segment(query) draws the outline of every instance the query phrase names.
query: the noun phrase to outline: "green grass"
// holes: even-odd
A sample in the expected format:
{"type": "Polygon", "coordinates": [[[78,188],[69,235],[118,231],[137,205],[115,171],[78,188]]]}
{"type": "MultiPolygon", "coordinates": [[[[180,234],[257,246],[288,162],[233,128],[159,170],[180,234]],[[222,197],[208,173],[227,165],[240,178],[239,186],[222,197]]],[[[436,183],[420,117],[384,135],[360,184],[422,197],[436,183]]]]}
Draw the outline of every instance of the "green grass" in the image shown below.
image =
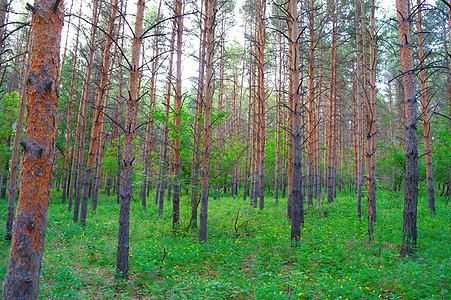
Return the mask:
{"type": "MultiPolygon", "coordinates": [[[[354,213],[354,196],[340,195],[332,205],[324,206],[320,215],[315,208],[307,214],[301,240],[297,247],[293,247],[289,239],[290,226],[286,216],[286,199],[275,206],[272,198],[267,195],[265,211],[251,210],[243,200],[223,197],[209,202],[208,242],[201,244],[197,241],[197,230],[173,237],[171,230],[171,203],[167,202],[164,215],[159,218],[151,196],[148,210],[142,209],[138,200],[132,202],[130,237],[130,280],[126,282],[115,279],[115,267],[119,208],[114,199],[101,195],[97,213],[89,215],[85,229],[73,223],[65,205],[60,204],[61,193],[52,192],[48,227],[40,283],[40,299],[282,299],[450,299],[451,249],[451,208],[444,208],[444,199],[438,198],[436,216],[428,212],[424,196],[420,199],[418,219],[418,254],[411,258],[399,258],[401,239],[403,199],[401,195],[378,193],[378,220],[373,243],[367,243],[365,216],[360,223],[354,213]],[[168,255],[162,260],[164,247],[168,255]]],[[[0,240],[1,280],[5,275],[9,243],[0,240]]],[[[189,220],[189,199],[185,197],[181,206],[181,233],[185,229],[189,220]]],[[[3,225],[6,217],[6,201],[1,201],[2,212],[1,221],[3,225]]],[[[1,226],[0,235],[4,236],[4,225],[1,226]]]]}

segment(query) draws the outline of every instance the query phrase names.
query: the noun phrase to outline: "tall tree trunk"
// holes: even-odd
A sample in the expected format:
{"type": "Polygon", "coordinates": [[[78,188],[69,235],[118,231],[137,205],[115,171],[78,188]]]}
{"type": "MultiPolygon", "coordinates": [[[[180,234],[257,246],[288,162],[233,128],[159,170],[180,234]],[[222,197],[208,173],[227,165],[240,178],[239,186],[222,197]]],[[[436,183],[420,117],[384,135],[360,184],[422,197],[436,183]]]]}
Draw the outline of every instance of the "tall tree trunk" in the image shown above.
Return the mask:
{"type": "Polygon", "coordinates": [[[177,44],[176,51],[177,55],[176,72],[175,102],[175,118],[174,122],[176,134],[174,142],[174,159],[173,163],[175,182],[173,186],[173,221],[172,219],[173,230],[176,231],[179,224],[180,214],[180,187],[182,179],[181,176],[181,157],[180,148],[181,120],[182,98],[182,45],[183,23],[183,18],[182,11],[183,13],[182,0],[175,0],[175,7],[177,30],[177,44]]]}
{"type": "Polygon", "coordinates": [[[191,201],[191,213],[192,227],[197,228],[198,210],[198,193],[200,161],[201,134],[202,128],[201,119],[203,100],[203,95],[205,83],[205,60],[206,38],[206,30],[205,9],[207,1],[203,0],[201,2],[201,9],[202,13],[199,21],[200,33],[199,58],[198,85],[197,89],[195,118],[193,138],[193,143],[194,145],[192,155],[191,201]]]}
{"type": "MultiPolygon", "coordinates": [[[[65,162],[62,188],[63,192],[62,199],[62,203],[65,203],[69,190],[68,189],[68,180],[73,180],[73,177],[68,177],[69,173],[69,165],[71,153],[73,157],[74,153],[70,146],[72,110],[74,91],[75,78],[77,65],[78,61],[78,53],[79,39],[80,27],[81,19],[79,19],[79,23],[77,27],[76,34],[75,48],[73,54],[73,63],[69,93],[69,97],[67,113],[66,122],[66,129],[65,152],[65,162]]],[[[71,169],[72,173],[73,166],[72,164],[71,169]]]]}
{"type": "Polygon", "coordinates": [[[376,128],[376,62],[375,17],[375,7],[374,0],[370,0],[370,26],[369,35],[370,33],[369,42],[370,46],[369,83],[370,90],[369,93],[369,101],[367,104],[367,114],[366,118],[367,124],[367,134],[366,153],[367,161],[366,165],[367,181],[367,186],[368,234],[369,241],[371,241],[374,230],[374,225],[377,219],[376,210],[376,183],[375,160],[376,152],[375,141],[377,129],[376,128]]]}
{"type": "Polygon", "coordinates": [[[336,133],[337,129],[336,98],[336,75],[337,68],[336,64],[337,48],[337,14],[334,0],[332,2],[332,41],[331,50],[330,69],[331,67],[330,76],[330,89],[329,100],[328,143],[328,174],[327,178],[328,188],[327,187],[328,193],[327,202],[330,203],[334,202],[336,187],[336,179],[334,175],[336,166],[335,154],[336,150],[336,133]]]}
{"type": "MultiPolygon", "coordinates": [[[[103,55],[103,59],[99,87],[97,91],[94,105],[93,120],[91,130],[90,144],[85,172],[84,183],[80,219],[80,223],[84,226],[86,223],[88,200],[89,195],[88,190],[92,179],[94,163],[99,160],[99,154],[101,145],[100,141],[102,138],[102,129],[104,118],[104,109],[105,95],[109,77],[110,61],[110,54],[113,41],[113,31],[118,9],[118,0],[113,0],[111,8],[110,17],[108,21],[108,27],[105,36],[105,45],[103,55]]],[[[94,188],[93,193],[97,193],[94,188]]]]}
{"type": "Polygon", "coordinates": [[[206,29],[206,45],[205,68],[205,77],[206,81],[204,103],[204,115],[203,134],[202,157],[201,180],[201,201],[199,231],[199,241],[207,241],[207,228],[208,208],[209,186],[210,163],[211,141],[211,112],[213,93],[213,88],[214,84],[213,77],[214,45],[214,34],[216,22],[215,21],[217,9],[217,0],[206,0],[206,20],[207,24],[206,29]]]}
{"type": "Polygon", "coordinates": [[[119,222],[119,227],[116,269],[118,273],[117,276],[126,280],[128,279],[129,261],[129,234],[130,212],[130,203],[132,196],[132,178],[134,155],[134,141],[136,134],[138,109],[139,105],[139,94],[140,62],[145,4],[145,0],[137,0],[137,9],[132,48],[131,49],[130,75],[126,108],[126,115],[124,140],[122,183],[119,222]]]}
{"type": "MultiPolygon", "coordinates": [[[[94,0],[93,5],[93,11],[91,33],[89,43],[89,50],[87,59],[86,74],[84,79],[83,90],[81,98],[81,102],[83,103],[83,109],[81,112],[81,121],[79,135],[79,142],[78,151],[76,184],[73,221],[78,223],[80,206],[81,192],[83,185],[83,177],[82,179],[84,160],[84,154],[85,138],[87,122],[87,114],[91,82],[91,77],[93,66],[93,61],[95,49],[95,38],[97,30],[98,17],[99,13],[98,12],[99,0],[94,0]]],[[[85,194],[87,194],[89,185],[85,186],[85,194]]]]}
{"type": "Polygon", "coordinates": [[[305,195],[301,191],[302,182],[301,147],[302,132],[301,131],[301,105],[299,81],[300,66],[299,61],[299,32],[298,21],[297,0],[289,0],[287,3],[287,20],[288,30],[289,52],[290,77],[289,84],[289,95],[292,103],[291,112],[291,117],[293,140],[292,179],[291,188],[292,199],[291,204],[291,240],[299,241],[300,236],[300,229],[304,222],[304,213],[303,208],[305,195]]]}
{"type": "Polygon", "coordinates": [[[400,254],[403,256],[412,254],[416,252],[417,238],[417,215],[418,193],[418,161],[417,138],[417,130],[416,125],[417,121],[416,102],[416,95],[414,77],[414,70],[412,44],[411,14],[410,3],[408,0],[396,0],[396,4],[398,25],[400,48],[401,62],[403,74],[405,109],[406,124],[405,125],[406,146],[405,153],[406,165],[405,192],[403,216],[403,223],[402,244],[400,254]]]}
{"type": "Polygon", "coordinates": [[[167,78],[166,91],[165,114],[165,121],[163,127],[163,132],[160,163],[161,167],[160,185],[159,192],[156,196],[158,201],[158,214],[162,216],[164,204],[164,196],[167,185],[168,164],[168,156],[169,134],[169,126],[168,124],[170,108],[170,102],[172,82],[174,47],[176,35],[176,21],[174,18],[172,26],[172,32],[170,48],[168,74],[167,78]]]}
{"type": "Polygon", "coordinates": [[[430,133],[429,114],[428,111],[429,103],[428,86],[426,77],[426,73],[424,61],[423,37],[422,26],[422,1],[417,0],[418,10],[417,18],[418,54],[420,71],[419,73],[420,83],[421,103],[422,109],[423,131],[425,154],[426,171],[427,183],[428,205],[429,210],[433,213],[435,213],[435,196],[433,175],[432,162],[432,152],[430,142],[431,138],[430,133]]]}
{"type": "Polygon", "coordinates": [[[314,100],[314,67],[315,61],[314,52],[315,48],[314,33],[314,0],[309,0],[309,9],[308,13],[309,23],[309,32],[310,36],[309,45],[309,54],[308,58],[309,64],[309,72],[308,95],[308,104],[309,102],[308,111],[308,156],[308,192],[308,200],[307,202],[309,207],[313,207],[314,185],[314,133],[316,124],[315,123],[314,100]]]}
{"type": "Polygon", "coordinates": [[[62,3],[44,0],[34,2],[35,9],[32,15],[31,30],[30,64],[27,83],[27,116],[26,131],[23,143],[22,170],[20,178],[21,186],[17,211],[13,227],[10,254],[7,271],[4,279],[2,295],[3,299],[37,299],[39,288],[39,280],[47,223],[47,216],[49,200],[49,186],[51,179],[56,131],[56,118],[58,98],[58,84],[59,58],[61,35],[64,17],[64,8],[62,3]]]}
{"type": "MultiPolygon", "coordinates": [[[[121,181],[122,165],[122,161],[121,144],[122,146],[121,137],[121,132],[120,128],[117,124],[113,130],[115,130],[116,142],[117,153],[116,154],[116,198],[117,204],[120,204],[121,194],[121,181]]],[[[123,69],[123,55],[120,55],[118,66],[118,87],[117,102],[115,116],[115,120],[118,125],[122,123],[123,106],[122,105],[122,85],[123,77],[122,73],[123,69]]],[[[122,34],[118,36],[124,36],[125,22],[122,22],[122,18],[120,18],[118,27],[122,34]]],[[[121,1],[121,13],[126,16],[127,5],[127,1],[121,1]]],[[[124,37],[121,40],[121,49],[123,49],[124,43],[124,37]]]]}
{"type": "Polygon", "coordinates": [[[259,207],[262,211],[264,208],[264,193],[265,189],[264,180],[264,173],[265,167],[264,163],[265,155],[266,127],[266,118],[265,105],[266,99],[264,77],[264,55],[266,39],[265,12],[266,14],[266,0],[256,0],[257,10],[257,34],[256,38],[257,44],[257,115],[258,122],[257,139],[257,170],[258,182],[257,186],[259,199],[259,207]]]}
{"type": "MultiPolygon", "coordinates": [[[[15,206],[15,202],[17,189],[17,174],[19,166],[19,147],[22,136],[24,115],[26,102],[26,80],[30,58],[30,55],[23,55],[22,60],[22,64],[20,74],[21,82],[19,90],[20,96],[20,104],[17,123],[16,125],[12,153],[10,175],[10,185],[9,190],[6,226],[6,233],[5,240],[11,240],[15,206]]],[[[30,35],[28,30],[27,32],[27,39],[26,48],[29,52],[30,35]]]]}
{"type": "Polygon", "coordinates": [[[150,173],[150,169],[152,165],[152,158],[153,136],[153,127],[154,123],[152,118],[155,105],[156,97],[156,88],[157,76],[159,57],[159,36],[160,32],[158,22],[160,22],[160,17],[161,7],[162,1],[160,0],[158,10],[157,12],[155,34],[153,44],[153,56],[151,74],[149,102],[149,110],[147,120],[146,132],[144,149],[143,158],[144,163],[143,170],[143,182],[141,190],[141,202],[144,209],[147,205],[147,197],[148,187],[150,190],[150,184],[149,179],[150,173]]]}

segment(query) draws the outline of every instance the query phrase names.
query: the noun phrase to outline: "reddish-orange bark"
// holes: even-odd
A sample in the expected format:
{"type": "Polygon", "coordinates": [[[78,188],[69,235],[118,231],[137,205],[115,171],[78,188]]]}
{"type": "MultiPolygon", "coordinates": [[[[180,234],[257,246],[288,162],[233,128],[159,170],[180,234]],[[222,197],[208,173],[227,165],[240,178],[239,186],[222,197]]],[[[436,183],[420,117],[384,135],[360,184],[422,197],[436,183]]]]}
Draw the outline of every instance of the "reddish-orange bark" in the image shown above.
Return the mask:
{"type": "Polygon", "coordinates": [[[2,299],[37,299],[42,256],[47,224],[47,216],[49,200],[49,186],[52,171],[56,130],[56,118],[58,98],[58,86],[59,58],[61,35],[64,16],[64,8],[62,2],[55,7],[55,1],[47,0],[41,0],[34,3],[34,11],[32,17],[30,64],[27,80],[27,116],[26,131],[23,143],[22,168],[20,179],[21,185],[18,206],[13,228],[10,255],[2,293],[2,299]]]}

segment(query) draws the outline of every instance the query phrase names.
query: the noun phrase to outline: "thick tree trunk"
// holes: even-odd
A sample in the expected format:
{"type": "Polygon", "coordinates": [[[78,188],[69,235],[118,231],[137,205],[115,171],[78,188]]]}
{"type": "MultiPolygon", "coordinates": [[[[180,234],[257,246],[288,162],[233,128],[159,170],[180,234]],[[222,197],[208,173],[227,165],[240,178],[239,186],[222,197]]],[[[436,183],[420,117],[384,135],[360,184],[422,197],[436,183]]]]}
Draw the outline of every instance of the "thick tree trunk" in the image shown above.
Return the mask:
{"type": "Polygon", "coordinates": [[[403,74],[405,109],[405,114],[406,122],[405,126],[406,146],[405,153],[406,165],[405,192],[403,216],[403,233],[402,244],[400,254],[403,256],[412,254],[416,252],[417,238],[417,215],[418,193],[418,161],[417,138],[417,128],[416,95],[414,77],[414,70],[412,44],[411,17],[410,2],[407,0],[396,0],[397,15],[399,35],[401,62],[403,74]]]}
{"type": "Polygon", "coordinates": [[[34,3],[35,9],[32,16],[30,59],[30,65],[27,83],[27,128],[23,142],[22,169],[20,180],[21,186],[17,211],[13,227],[10,255],[6,274],[4,279],[2,297],[4,299],[37,299],[39,288],[39,279],[47,222],[47,216],[49,200],[49,184],[51,179],[56,131],[56,119],[58,96],[58,86],[59,56],[61,35],[64,16],[64,8],[62,2],[55,5],[55,1],[41,0],[34,3]]]}
{"type": "Polygon", "coordinates": [[[423,131],[425,154],[426,173],[427,181],[428,207],[431,212],[435,214],[435,195],[432,164],[432,152],[430,143],[431,137],[430,133],[429,112],[428,113],[429,102],[428,87],[424,59],[423,39],[422,24],[422,1],[417,0],[418,10],[417,18],[418,54],[419,64],[420,70],[419,74],[422,111],[423,131]]]}
{"type": "Polygon", "coordinates": [[[124,279],[128,280],[129,260],[129,234],[130,212],[130,203],[132,196],[132,178],[134,155],[134,141],[136,134],[138,108],[139,106],[139,89],[140,67],[140,61],[142,42],[143,25],[145,5],[145,0],[138,0],[133,42],[131,50],[130,75],[127,101],[126,106],[126,115],[124,141],[122,184],[119,221],[119,227],[116,269],[118,273],[117,276],[124,279]]]}
{"type": "Polygon", "coordinates": [[[217,0],[206,0],[206,20],[207,24],[206,29],[206,52],[205,77],[206,81],[204,103],[204,115],[203,134],[202,157],[201,180],[201,203],[199,223],[199,241],[207,241],[207,236],[208,203],[209,191],[210,158],[211,146],[211,112],[213,93],[213,88],[214,84],[213,77],[214,45],[215,47],[214,39],[215,21],[217,9],[217,0]]]}

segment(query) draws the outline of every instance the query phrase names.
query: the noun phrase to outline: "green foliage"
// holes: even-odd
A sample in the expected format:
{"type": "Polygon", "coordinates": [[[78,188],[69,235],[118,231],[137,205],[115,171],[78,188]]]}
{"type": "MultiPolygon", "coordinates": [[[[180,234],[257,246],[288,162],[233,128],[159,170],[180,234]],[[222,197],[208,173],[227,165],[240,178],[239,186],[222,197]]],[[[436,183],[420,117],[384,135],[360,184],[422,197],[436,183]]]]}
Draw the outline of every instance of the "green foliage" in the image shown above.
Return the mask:
{"type": "MultiPolygon", "coordinates": [[[[418,256],[411,258],[399,258],[403,200],[395,194],[378,194],[378,221],[373,243],[367,243],[365,215],[360,223],[354,214],[355,200],[353,196],[339,195],[334,203],[323,208],[324,215],[314,210],[308,212],[298,247],[294,247],[289,240],[290,223],[286,216],[286,200],[282,198],[279,206],[267,205],[264,211],[254,210],[240,200],[229,198],[221,198],[210,201],[208,242],[201,244],[197,241],[197,230],[185,231],[190,217],[189,196],[181,198],[181,221],[179,235],[172,235],[171,213],[168,209],[159,218],[155,206],[143,211],[138,202],[132,202],[130,232],[130,281],[114,280],[119,208],[114,199],[100,195],[98,211],[89,216],[86,228],[73,224],[65,206],[60,203],[61,193],[52,192],[50,202],[49,221],[42,269],[40,299],[116,299],[135,298],[158,299],[312,299],[316,298],[349,299],[446,299],[450,297],[451,251],[449,247],[451,218],[448,208],[444,208],[445,198],[437,198],[437,214],[428,213],[426,201],[419,200],[418,228],[419,232],[418,256]]],[[[5,275],[9,243],[0,240],[0,278],[5,275]]],[[[1,211],[6,211],[6,203],[1,203],[1,211]]],[[[2,226],[0,235],[5,234],[2,226]]]]}

